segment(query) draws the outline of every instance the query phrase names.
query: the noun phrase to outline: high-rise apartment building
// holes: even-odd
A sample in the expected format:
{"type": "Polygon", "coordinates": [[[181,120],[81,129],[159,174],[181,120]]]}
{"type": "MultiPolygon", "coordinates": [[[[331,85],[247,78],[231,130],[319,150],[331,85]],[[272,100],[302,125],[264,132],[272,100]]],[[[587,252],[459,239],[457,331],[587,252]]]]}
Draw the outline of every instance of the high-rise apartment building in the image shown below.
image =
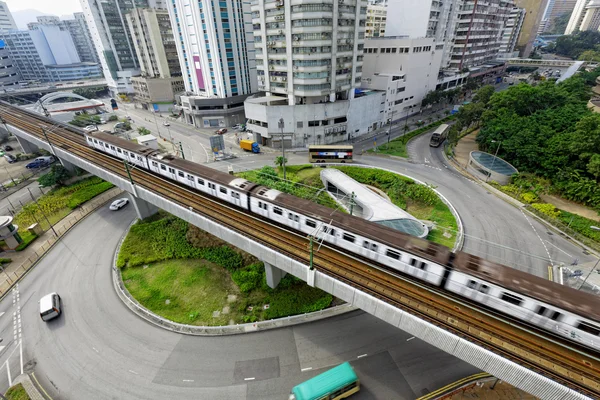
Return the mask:
{"type": "Polygon", "coordinates": [[[515,6],[511,11],[508,19],[506,22],[502,35],[500,44],[499,53],[502,57],[507,58],[518,56],[514,54],[517,43],[523,24],[525,18],[526,10],[515,6]]]}
{"type": "Polygon", "coordinates": [[[365,32],[365,38],[378,37],[385,36],[386,20],[387,10],[387,6],[370,4],[367,7],[367,14],[365,32]]]}
{"type": "Polygon", "coordinates": [[[564,33],[568,35],[580,30],[581,25],[585,16],[586,11],[586,7],[591,0],[577,0],[577,3],[576,3],[564,33]]]}
{"type": "Polygon", "coordinates": [[[427,37],[435,38],[437,43],[444,43],[444,55],[442,61],[442,68],[449,68],[459,70],[483,64],[496,58],[499,50],[501,38],[505,23],[514,5],[514,0],[491,0],[483,2],[474,0],[424,0],[416,2],[412,0],[390,0],[388,7],[386,35],[395,36],[408,36],[412,38],[427,37]]]}
{"type": "Polygon", "coordinates": [[[18,29],[6,2],[0,0],[0,31],[5,30],[14,30],[18,29]]]}
{"type": "Polygon", "coordinates": [[[94,44],[99,56],[105,78],[112,95],[134,93],[131,78],[140,74],[140,69],[135,52],[134,47],[125,16],[129,11],[137,7],[149,7],[148,0],[80,0],[83,10],[94,44]]]}
{"type": "Polygon", "coordinates": [[[180,103],[188,123],[204,127],[224,126],[231,119],[243,122],[243,101],[250,94],[256,91],[256,70],[254,44],[250,14],[250,4],[245,1],[224,0],[218,1],[210,0],[173,0],[168,2],[168,8],[175,34],[178,55],[186,91],[190,94],[181,98],[180,103]]]}
{"type": "Polygon", "coordinates": [[[315,143],[329,143],[365,133],[376,127],[381,118],[371,110],[379,110],[380,94],[363,96],[355,100],[356,88],[360,86],[361,81],[367,9],[367,2],[359,0],[326,0],[317,4],[312,0],[252,0],[252,13],[258,74],[259,90],[266,94],[262,97],[257,96],[246,101],[246,114],[249,120],[248,126],[263,144],[281,143],[283,130],[286,143],[299,146],[315,143]],[[353,109],[360,104],[371,111],[353,109]],[[284,126],[278,126],[281,117],[284,126]],[[378,104],[367,105],[370,100],[378,104]]]}
{"type": "Polygon", "coordinates": [[[17,85],[21,79],[16,63],[15,63],[5,42],[4,39],[0,39],[0,89],[4,89],[13,87],[17,85]]]}
{"type": "Polygon", "coordinates": [[[140,66],[141,76],[132,78],[136,100],[140,102],[143,107],[159,111],[166,111],[173,106],[174,95],[185,90],[172,28],[167,10],[146,9],[138,8],[129,12],[126,17],[140,66]]]}

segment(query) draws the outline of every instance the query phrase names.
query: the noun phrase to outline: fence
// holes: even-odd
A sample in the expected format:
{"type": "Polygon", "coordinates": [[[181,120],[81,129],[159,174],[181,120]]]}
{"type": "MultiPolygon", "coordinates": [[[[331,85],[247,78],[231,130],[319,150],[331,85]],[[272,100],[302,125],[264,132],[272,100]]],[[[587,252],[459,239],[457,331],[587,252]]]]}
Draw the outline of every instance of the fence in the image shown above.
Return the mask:
{"type": "MultiPolygon", "coordinates": [[[[41,243],[33,242],[30,246],[38,245],[37,249],[24,261],[15,269],[9,272],[6,271],[6,267],[3,268],[3,274],[7,279],[0,283],[0,298],[6,294],[14,284],[34,266],[37,262],[67,231],[93,211],[117,195],[121,191],[117,188],[113,188],[89,201],[60,221],[54,226],[57,236],[53,236],[41,243]]],[[[27,249],[22,251],[28,251],[27,249]]]]}

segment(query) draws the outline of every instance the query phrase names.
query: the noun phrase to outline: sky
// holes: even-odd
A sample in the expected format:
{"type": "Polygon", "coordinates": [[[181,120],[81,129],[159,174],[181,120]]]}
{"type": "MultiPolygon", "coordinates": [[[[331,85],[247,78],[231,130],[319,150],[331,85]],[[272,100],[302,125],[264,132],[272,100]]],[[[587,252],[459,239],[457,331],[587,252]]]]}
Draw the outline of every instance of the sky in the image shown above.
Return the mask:
{"type": "Polygon", "coordinates": [[[28,9],[34,9],[49,14],[59,16],[66,15],[81,11],[80,0],[4,0],[7,4],[11,12],[28,9]]]}

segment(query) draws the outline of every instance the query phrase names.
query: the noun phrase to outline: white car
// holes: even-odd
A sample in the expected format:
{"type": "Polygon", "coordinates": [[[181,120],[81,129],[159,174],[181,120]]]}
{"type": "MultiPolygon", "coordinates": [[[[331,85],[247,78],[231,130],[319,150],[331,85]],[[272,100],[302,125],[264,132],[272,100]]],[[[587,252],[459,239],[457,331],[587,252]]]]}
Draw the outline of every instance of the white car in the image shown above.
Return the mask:
{"type": "Polygon", "coordinates": [[[98,130],[98,127],[95,125],[89,125],[82,129],[85,131],[91,132],[92,131],[98,130]]]}
{"type": "Polygon", "coordinates": [[[111,203],[111,204],[109,208],[110,210],[115,211],[119,210],[125,206],[129,203],[129,200],[126,198],[120,198],[122,199],[118,199],[111,203]]]}
{"type": "Polygon", "coordinates": [[[170,126],[170,123],[167,121],[166,121],[162,123],[164,124],[162,125],[166,126],[170,126]]]}

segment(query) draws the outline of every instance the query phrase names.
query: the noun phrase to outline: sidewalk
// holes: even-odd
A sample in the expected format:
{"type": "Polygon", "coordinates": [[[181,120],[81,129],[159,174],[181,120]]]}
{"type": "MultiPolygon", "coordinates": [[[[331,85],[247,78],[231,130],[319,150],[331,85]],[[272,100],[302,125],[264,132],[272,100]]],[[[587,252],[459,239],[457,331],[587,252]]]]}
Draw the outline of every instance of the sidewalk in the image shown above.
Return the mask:
{"type": "Polygon", "coordinates": [[[3,267],[3,273],[0,273],[0,298],[4,296],[10,289],[15,282],[34,266],[37,261],[55,244],[58,239],[62,236],[74,225],[90,213],[120,193],[121,189],[115,187],[89,201],[76,209],[70,214],[54,225],[54,229],[59,237],[55,237],[52,230],[46,231],[25,249],[19,252],[13,251],[0,252],[0,258],[9,258],[13,261],[3,267]]]}

